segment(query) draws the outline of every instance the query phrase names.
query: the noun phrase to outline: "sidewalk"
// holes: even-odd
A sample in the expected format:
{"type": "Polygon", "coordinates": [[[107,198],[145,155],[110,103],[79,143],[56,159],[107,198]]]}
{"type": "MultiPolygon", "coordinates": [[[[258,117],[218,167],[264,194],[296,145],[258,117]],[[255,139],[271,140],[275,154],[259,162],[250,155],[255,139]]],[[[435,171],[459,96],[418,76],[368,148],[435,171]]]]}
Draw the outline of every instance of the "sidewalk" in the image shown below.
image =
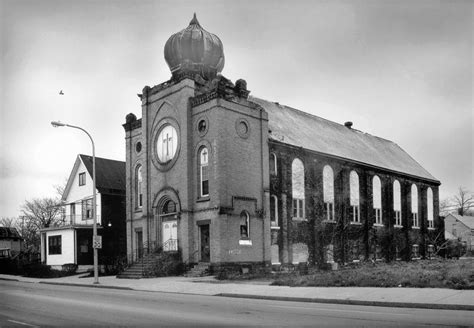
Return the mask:
{"type": "Polygon", "coordinates": [[[10,280],[26,282],[68,285],[76,285],[100,288],[114,288],[161,292],[233,297],[280,300],[293,301],[379,306],[463,310],[474,311],[474,290],[463,290],[424,288],[382,288],[360,287],[302,287],[270,286],[267,282],[249,281],[236,283],[220,282],[211,277],[194,278],[182,277],[173,277],[138,279],[118,279],[113,276],[99,277],[99,285],[93,285],[93,278],[78,278],[82,275],[51,279],[31,278],[0,274],[0,280],[10,280]]]}

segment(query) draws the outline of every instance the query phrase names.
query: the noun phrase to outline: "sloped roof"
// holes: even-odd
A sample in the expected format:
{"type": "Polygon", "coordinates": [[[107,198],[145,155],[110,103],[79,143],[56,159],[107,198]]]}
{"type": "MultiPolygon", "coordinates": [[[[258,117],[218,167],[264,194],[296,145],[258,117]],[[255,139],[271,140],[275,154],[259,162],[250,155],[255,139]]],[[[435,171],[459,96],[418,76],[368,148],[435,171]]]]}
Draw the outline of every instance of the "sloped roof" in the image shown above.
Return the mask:
{"type": "MultiPolygon", "coordinates": [[[[96,157],[95,159],[96,165],[96,185],[97,189],[101,192],[106,192],[112,190],[121,191],[125,192],[126,186],[125,179],[126,181],[126,175],[125,162],[96,157]]],[[[79,156],[86,167],[89,174],[92,176],[92,164],[93,160],[92,156],[80,154],[79,156]]]]}
{"type": "Polygon", "coordinates": [[[5,227],[0,227],[0,239],[20,239],[21,237],[16,229],[17,228],[5,227]]]}
{"type": "Polygon", "coordinates": [[[249,96],[249,100],[261,106],[267,111],[269,120],[270,139],[291,145],[361,163],[437,182],[440,182],[435,178],[394,142],[368,134],[296,109],[276,103],[249,96]]]}
{"type": "Polygon", "coordinates": [[[474,229],[474,217],[472,216],[463,216],[456,214],[452,214],[448,214],[456,218],[455,219],[459,221],[465,225],[470,229],[474,229]]]}

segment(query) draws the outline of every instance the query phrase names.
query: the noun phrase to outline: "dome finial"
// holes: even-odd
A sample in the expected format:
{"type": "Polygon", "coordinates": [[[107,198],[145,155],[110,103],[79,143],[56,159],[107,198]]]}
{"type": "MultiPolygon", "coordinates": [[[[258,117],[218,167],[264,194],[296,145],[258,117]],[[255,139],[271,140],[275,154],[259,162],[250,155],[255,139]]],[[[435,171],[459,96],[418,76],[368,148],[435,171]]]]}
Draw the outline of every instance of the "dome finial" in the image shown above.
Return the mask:
{"type": "Polygon", "coordinates": [[[190,25],[196,25],[200,26],[200,25],[197,19],[196,14],[195,12],[193,16],[193,17],[189,24],[190,25]]]}

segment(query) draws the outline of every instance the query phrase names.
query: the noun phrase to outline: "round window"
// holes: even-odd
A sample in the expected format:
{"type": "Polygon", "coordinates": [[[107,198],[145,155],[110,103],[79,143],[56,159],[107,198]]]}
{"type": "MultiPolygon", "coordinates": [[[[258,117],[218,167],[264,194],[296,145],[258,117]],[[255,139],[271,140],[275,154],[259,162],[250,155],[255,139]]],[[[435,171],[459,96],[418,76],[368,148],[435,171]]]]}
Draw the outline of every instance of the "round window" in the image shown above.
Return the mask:
{"type": "Polygon", "coordinates": [[[235,126],[237,134],[241,137],[243,138],[247,138],[248,137],[250,133],[250,129],[249,124],[244,118],[241,119],[237,121],[235,126]]]}
{"type": "Polygon", "coordinates": [[[142,146],[141,142],[137,142],[136,145],[136,151],[137,153],[141,152],[142,148],[142,146]]]}
{"type": "Polygon", "coordinates": [[[171,160],[175,156],[178,146],[178,136],[175,128],[169,124],[164,126],[161,130],[157,139],[156,144],[157,153],[159,161],[163,162],[167,162],[171,160]]]}
{"type": "Polygon", "coordinates": [[[206,131],[207,125],[206,121],[205,120],[201,120],[198,124],[198,129],[200,133],[204,133],[206,131]]]}

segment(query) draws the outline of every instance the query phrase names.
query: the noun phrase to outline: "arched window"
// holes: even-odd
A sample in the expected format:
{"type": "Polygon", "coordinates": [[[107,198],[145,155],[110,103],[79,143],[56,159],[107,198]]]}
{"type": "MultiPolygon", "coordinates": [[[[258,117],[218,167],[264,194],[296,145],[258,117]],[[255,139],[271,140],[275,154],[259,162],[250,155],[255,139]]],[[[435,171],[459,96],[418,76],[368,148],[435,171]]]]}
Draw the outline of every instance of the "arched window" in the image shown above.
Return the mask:
{"type": "Polygon", "coordinates": [[[278,208],[278,200],[277,196],[273,195],[272,195],[270,199],[270,205],[271,227],[274,228],[279,228],[278,208]]]}
{"type": "Polygon", "coordinates": [[[273,175],[277,175],[277,158],[275,154],[276,153],[270,153],[270,174],[273,175]]]}
{"type": "Polygon", "coordinates": [[[334,221],[334,174],[332,169],[329,165],[325,165],[323,169],[323,198],[325,206],[325,214],[326,220],[334,221]]]}
{"type": "Polygon", "coordinates": [[[419,227],[418,212],[418,190],[416,185],[412,183],[411,190],[411,201],[412,221],[412,227],[417,228],[419,227]]]}
{"type": "Polygon", "coordinates": [[[428,228],[434,228],[434,224],[433,205],[433,193],[431,188],[429,187],[428,186],[427,193],[427,214],[428,228]]]}
{"type": "Polygon", "coordinates": [[[296,218],[304,219],[305,195],[304,171],[304,167],[303,162],[297,158],[292,161],[292,186],[293,208],[293,217],[296,218]]]}
{"type": "Polygon", "coordinates": [[[136,206],[137,208],[141,208],[143,205],[143,187],[142,169],[142,165],[138,165],[136,169],[136,188],[135,192],[136,198],[136,206]]]}
{"type": "Polygon", "coordinates": [[[375,213],[375,224],[377,225],[381,225],[382,223],[382,203],[381,182],[380,178],[376,175],[375,175],[372,180],[373,202],[373,206],[375,213]]]}
{"type": "Polygon", "coordinates": [[[351,171],[350,174],[350,202],[352,213],[352,222],[360,222],[360,206],[359,185],[359,179],[358,175],[355,171],[351,171]]]}
{"type": "Polygon", "coordinates": [[[208,171],[209,155],[208,150],[206,147],[202,147],[199,152],[199,156],[198,154],[199,160],[199,191],[200,197],[205,197],[209,196],[209,169],[208,171]]]}
{"type": "Polygon", "coordinates": [[[401,189],[400,184],[398,180],[393,181],[393,204],[395,219],[395,226],[400,227],[402,226],[401,209],[401,189]]]}
{"type": "Polygon", "coordinates": [[[243,239],[249,239],[250,233],[250,217],[247,211],[242,211],[240,217],[240,238],[243,239]]]}
{"type": "Polygon", "coordinates": [[[176,208],[176,203],[172,200],[167,200],[164,204],[162,208],[161,214],[169,214],[174,213],[177,211],[176,208]]]}

